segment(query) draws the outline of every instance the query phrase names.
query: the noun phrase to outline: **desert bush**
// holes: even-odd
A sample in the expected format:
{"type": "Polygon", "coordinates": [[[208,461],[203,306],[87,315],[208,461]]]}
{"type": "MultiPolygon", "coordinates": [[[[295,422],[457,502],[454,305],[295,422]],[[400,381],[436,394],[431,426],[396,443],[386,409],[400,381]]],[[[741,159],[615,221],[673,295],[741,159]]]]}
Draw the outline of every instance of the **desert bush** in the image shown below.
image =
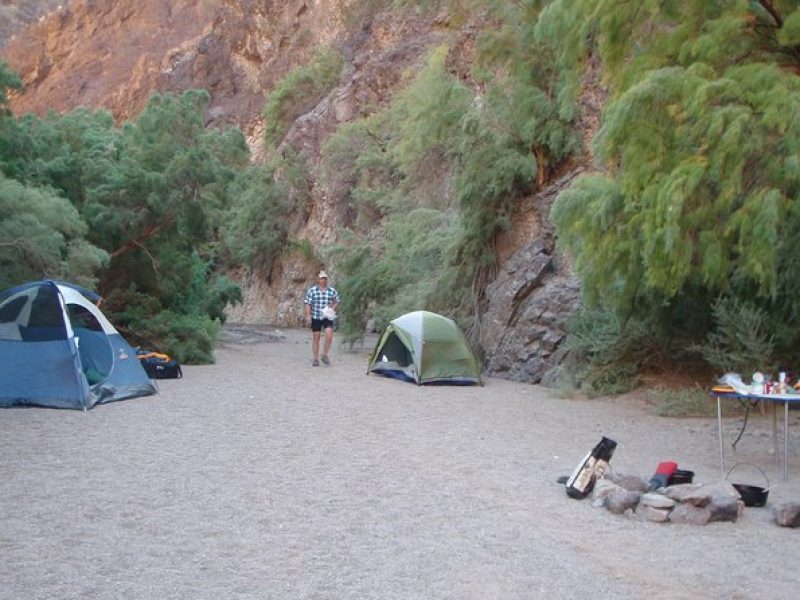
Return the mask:
{"type": "Polygon", "coordinates": [[[719,375],[729,372],[740,373],[744,378],[756,371],[771,372],[775,370],[775,348],[773,338],[769,331],[770,322],[767,313],[749,303],[733,298],[722,298],[713,305],[712,312],[715,325],[705,341],[694,346],[719,375]]]}
{"type": "Polygon", "coordinates": [[[653,390],[652,394],[656,402],[656,414],[665,417],[708,417],[713,415],[715,411],[715,403],[706,390],[699,387],[692,388],[666,389],[664,388],[653,390]]]}
{"type": "Polygon", "coordinates": [[[643,321],[633,318],[624,320],[612,312],[584,309],[568,321],[568,337],[566,343],[569,354],[570,366],[578,386],[592,396],[624,393],[632,389],[638,382],[642,367],[654,343],[651,334],[651,328],[643,321]]]}
{"type": "Polygon", "coordinates": [[[265,142],[271,146],[277,145],[286,133],[294,120],[314,107],[333,87],[339,79],[344,62],[341,54],[334,50],[328,48],[314,52],[308,64],[291,69],[277,84],[267,98],[263,112],[266,123],[264,134],[265,142]]]}

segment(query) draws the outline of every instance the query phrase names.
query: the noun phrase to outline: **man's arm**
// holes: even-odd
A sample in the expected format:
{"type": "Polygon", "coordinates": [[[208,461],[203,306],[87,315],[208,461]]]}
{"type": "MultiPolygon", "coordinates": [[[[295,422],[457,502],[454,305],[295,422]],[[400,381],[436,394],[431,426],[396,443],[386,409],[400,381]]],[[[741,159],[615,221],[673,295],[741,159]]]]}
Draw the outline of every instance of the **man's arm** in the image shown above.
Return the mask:
{"type": "Polygon", "coordinates": [[[311,321],[311,308],[312,298],[309,290],[306,294],[304,298],[304,317],[306,325],[310,325],[311,321]]]}

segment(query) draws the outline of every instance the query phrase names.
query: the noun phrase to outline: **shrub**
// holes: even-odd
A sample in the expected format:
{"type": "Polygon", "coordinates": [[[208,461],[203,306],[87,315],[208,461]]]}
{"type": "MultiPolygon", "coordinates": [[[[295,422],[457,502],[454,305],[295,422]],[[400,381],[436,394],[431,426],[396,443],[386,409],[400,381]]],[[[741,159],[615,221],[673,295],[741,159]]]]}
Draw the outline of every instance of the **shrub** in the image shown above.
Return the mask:
{"type": "Polygon", "coordinates": [[[613,313],[600,310],[583,310],[567,322],[569,335],[566,342],[570,355],[570,369],[574,372],[577,385],[592,396],[618,394],[631,390],[638,383],[641,370],[653,342],[648,325],[642,320],[631,318],[625,321],[613,313]]]}
{"type": "Polygon", "coordinates": [[[313,108],[338,81],[344,62],[341,54],[331,49],[325,49],[314,53],[309,63],[291,70],[279,81],[275,88],[268,96],[263,112],[266,123],[264,135],[266,143],[273,146],[277,145],[286,133],[293,121],[313,108]]]}
{"type": "Polygon", "coordinates": [[[714,402],[706,390],[696,386],[696,388],[666,389],[659,389],[654,391],[657,403],[656,412],[659,416],[668,417],[708,417],[713,415],[715,409],[714,402]]]}
{"type": "Polygon", "coordinates": [[[762,310],[746,302],[733,298],[724,298],[717,301],[711,308],[716,327],[709,333],[705,342],[694,346],[709,364],[720,374],[731,372],[748,375],[756,371],[764,371],[769,372],[775,369],[775,351],[772,337],[769,332],[769,316],[762,310]]]}

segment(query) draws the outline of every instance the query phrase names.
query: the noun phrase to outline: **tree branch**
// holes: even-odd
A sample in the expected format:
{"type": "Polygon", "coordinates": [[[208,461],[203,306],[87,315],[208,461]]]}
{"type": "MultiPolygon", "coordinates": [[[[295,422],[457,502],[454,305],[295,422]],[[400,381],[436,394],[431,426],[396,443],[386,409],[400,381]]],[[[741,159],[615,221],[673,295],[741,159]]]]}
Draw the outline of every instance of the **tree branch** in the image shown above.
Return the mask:
{"type": "MultiPolygon", "coordinates": [[[[112,260],[128,253],[136,248],[144,248],[139,240],[146,240],[153,237],[171,225],[174,221],[174,216],[167,216],[164,221],[156,225],[152,225],[145,228],[143,232],[138,236],[129,240],[124,243],[110,254],[112,260]]],[[[152,255],[145,249],[152,261],[153,259],[152,255]]]]}
{"type": "Polygon", "coordinates": [[[783,25],[783,19],[779,9],[775,4],[773,0],[758,0],[759,4],[769,13],[773,20],[777,28],[781,28],[783,25]]]}
{"type": "Polygon", "coordinates": [[[133,243],[144,251],[150,259],[153,267],[154,272],[158,273],[157,263],[155,259],[146,247],[137,240],[132,240],[133,243]]]}

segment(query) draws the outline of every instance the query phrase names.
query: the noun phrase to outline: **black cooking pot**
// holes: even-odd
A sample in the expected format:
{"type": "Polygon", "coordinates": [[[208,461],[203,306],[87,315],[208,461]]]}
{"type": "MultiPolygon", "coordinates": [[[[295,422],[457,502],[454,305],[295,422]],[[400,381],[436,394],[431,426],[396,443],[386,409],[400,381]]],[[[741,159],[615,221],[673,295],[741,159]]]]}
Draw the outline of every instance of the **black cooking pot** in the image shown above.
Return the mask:
{"type": "Polygon", "coordinates": [[[733,487],[738,491],[746,507],[762,507],[766,504],[768,496],[768,489],[758,486],[744,484],[732,483],[733,487]]]}
{"type": "Polygon", "coordinates": [[[729,470],[726,476],[726,481],[733,470],[742,465],[748,465],[753,467],[759,471],[767,483],[767,488],[748,484],[732,483],[733,487],[738,491],[746,507],[764,507],[767,501],[769,488],[769,481],[766,475],[762,469],[756,465],[751,463],[737,463],[729,470]]]}

